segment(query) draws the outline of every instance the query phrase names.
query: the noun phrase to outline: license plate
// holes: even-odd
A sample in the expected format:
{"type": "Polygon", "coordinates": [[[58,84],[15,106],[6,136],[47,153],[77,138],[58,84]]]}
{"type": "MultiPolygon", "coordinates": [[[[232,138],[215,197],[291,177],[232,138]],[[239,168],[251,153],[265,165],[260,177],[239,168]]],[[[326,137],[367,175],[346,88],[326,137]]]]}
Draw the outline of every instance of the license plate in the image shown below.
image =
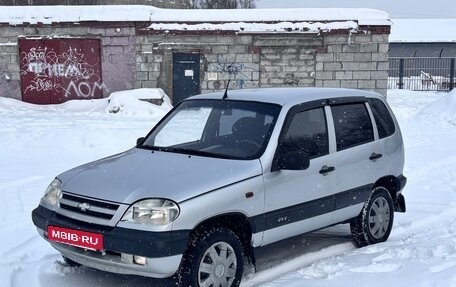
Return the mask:
{"type": "Polygon", "coordinates": [[[62,243],[87,249],[100,251],[103,250],[103,235],[101,234],[82,231],[64,228],[53,226],[48,226],[48,239],[51,241],[62,243]]]}

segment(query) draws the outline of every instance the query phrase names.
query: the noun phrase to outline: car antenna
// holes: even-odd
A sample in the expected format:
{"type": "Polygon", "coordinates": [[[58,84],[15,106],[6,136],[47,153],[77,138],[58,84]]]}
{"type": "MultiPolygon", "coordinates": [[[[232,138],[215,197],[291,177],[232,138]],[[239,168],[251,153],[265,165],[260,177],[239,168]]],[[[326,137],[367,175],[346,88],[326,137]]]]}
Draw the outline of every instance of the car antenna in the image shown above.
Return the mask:
{"type": "Polygon", "coordinates": [[[236,79],[236,76],[237,72],[234,71],[236,70],[234,65],[236,64],[237,58],[238,53],[236,53],[235,58],[233,64],[228,67],[228,71],[230,76],[229,75],[229,80],[228,80],[226,88],[224,94],[222,98],[222,100],[224,100],[228,98],[228,91],[231,80],[231,77],[234,72],[235,76],[236,79]]]}

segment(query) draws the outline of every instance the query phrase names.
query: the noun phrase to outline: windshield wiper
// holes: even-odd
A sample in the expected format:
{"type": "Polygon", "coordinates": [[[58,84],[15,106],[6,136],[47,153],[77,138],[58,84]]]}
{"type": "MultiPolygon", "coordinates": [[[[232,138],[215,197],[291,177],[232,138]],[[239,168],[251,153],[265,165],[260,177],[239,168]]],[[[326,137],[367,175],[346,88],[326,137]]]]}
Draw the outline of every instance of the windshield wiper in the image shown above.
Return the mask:
{"type": "Polygon", "coordinates": [[[172,147],[164,147],[154,146],[142,145],[138,147],[140,148],[144,148],[144,149],[160,151],[164,152],[168,152],[184,154],[191,155],[207,157],[211,157],[227,159],[234,159],[234,157],[222,154],[220,154],[196,150],[182,148],[172,147]]]}
{"type": "Polygon", "coordinates": [[[141,144],[142,145],[137,145],[136,148],[144,149],[149,150],[157,150],[157,148],[153,146],[141,144]]]}

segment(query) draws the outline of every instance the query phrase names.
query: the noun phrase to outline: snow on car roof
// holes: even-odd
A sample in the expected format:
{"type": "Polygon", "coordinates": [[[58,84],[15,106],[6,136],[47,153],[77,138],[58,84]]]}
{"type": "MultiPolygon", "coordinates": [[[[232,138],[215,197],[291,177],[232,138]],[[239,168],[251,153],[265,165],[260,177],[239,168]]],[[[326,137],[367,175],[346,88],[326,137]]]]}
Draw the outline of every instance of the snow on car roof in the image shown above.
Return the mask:
{"type": "MultiPolygon", "coordinates": [[[[228,90],[228,99],[233,100],[239,100],[263,102],[278,104],[283,106],[289,104],[293,105],[316,100],[333,98],[338,97],[352,97],[359,96],[381,98],[383,97],[378,93],[361,90],[337,88],[260,88],[256,89],[228,90]]],[[[224,91],[200,95],[199,95],[188,98],[189,99],[221,99],[224,93],[224,91]]]]}
{"type": "Polygon", "coordinates": [[[389,15],[385,12],[373,9],[322,8],[280,9],[240,9],[236,10],[214,9],[205,10],[201,9],[196,10],[190,9],[164,9],[142,5],[101,5],[97,6],[3,6],[0,10],[0,23],[8,23],[12,25],[18,25],[26,23],[35,24],[39,23],[48,24],[63,22],[91,22],[95,21],[106,22],[143,21],[157,23],[186,23],[243,22],[300,22],[304,21],[313,22],[320,21],[324,22],[347,21],[356,21],[358,25],[390,25],[389,15]]]}

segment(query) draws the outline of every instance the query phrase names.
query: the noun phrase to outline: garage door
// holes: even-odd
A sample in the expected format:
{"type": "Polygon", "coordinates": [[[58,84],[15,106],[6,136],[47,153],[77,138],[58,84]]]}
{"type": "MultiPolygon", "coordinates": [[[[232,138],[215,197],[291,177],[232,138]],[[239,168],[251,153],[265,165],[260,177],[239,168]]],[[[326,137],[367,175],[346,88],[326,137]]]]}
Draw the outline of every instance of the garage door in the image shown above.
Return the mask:
{"type": "Polygon", "coordinates": [[[103,92],[104,86],[102,80],[100,50],[100,40],[96,39],[19,39],[20,65],[21,83],[22,97],[23,101],[38,104],[58,104],[73,99],[91,99],[103,97],[103,92]]]}

